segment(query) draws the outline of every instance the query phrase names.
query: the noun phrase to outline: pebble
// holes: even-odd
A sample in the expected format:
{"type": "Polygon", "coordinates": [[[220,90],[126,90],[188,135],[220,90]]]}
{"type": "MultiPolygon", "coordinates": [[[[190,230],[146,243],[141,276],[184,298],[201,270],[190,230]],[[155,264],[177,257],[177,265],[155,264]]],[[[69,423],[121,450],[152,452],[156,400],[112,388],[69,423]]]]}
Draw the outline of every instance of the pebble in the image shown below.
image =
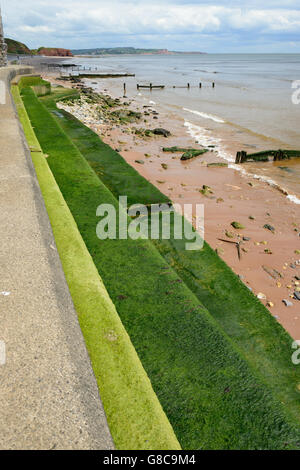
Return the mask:
{"type": "Polygon", "coordinates": [[[233,221],[231,224],[232,227],[236,229],[244,229],[245,227],[240,223],[236,221],[233,221]]]}
{"type": "Polygon", "coordinates": [[[265,300],[266,299],[266,295],[262,293],[258,293],[257,296],[257,298],[261,300],[265,300]]]}
{"type": "Polygon", "coordinates": [[[296,300],[300,300],[300,293],[296,291],[294,293],[294,297],[296,300]]]}
{"type": "MultiPolygon", "coordinates": [[[[275,228],[272,226],[268,224],[266,224],[262,227],[266,229],[267,229],[272,232],[274,233],[275,232],[275,228]]],[[[268,213],[267,214],[268,216],[268,213]]]]}
{"type": "Polygon", "coordinates": [[[228,238],[234,238],[235,235],[233,233],[226,230],[225,233],[228,238]]]}
{"type": "Polygon", "coordinates": [[[286,299],[283,299],[282,302],[287,306],[285,307],[289,307],[293,306],[293,303],[286,299]]]}

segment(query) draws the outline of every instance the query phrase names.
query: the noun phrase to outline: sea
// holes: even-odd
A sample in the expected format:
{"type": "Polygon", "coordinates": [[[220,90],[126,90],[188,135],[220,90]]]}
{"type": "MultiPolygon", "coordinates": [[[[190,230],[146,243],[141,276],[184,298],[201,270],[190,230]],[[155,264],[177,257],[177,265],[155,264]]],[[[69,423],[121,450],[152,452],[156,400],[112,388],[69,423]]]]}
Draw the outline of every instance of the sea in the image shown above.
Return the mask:
{"type": "Polygon", "coordinates": [[[132,77],[107,79],[107,88],[122,96],[123,92],[123,83],[126,83],[126,93],[128,97],[143,100],[159,107],[172,116],[180,118],[186,132],[203,146],[214,145],[218,155],[238,171],[252,175],[282,189],[293,202],[300,205],[300,158],[273,162],[246,163],[237,166],[234,163],[237,150],[244,150],[250,153],[264,150],[291,149],[300,150],[300,54],[286,54],[185,54],[163,55],[127,55],[92,57],[76,57],[71,61],[81,66],[93,69],[97,68],[100,73],[125,73],[136,74],[132,77]],[[137,84],[150,85],[164,85],[165,89],[137,89],[137,84]]]}

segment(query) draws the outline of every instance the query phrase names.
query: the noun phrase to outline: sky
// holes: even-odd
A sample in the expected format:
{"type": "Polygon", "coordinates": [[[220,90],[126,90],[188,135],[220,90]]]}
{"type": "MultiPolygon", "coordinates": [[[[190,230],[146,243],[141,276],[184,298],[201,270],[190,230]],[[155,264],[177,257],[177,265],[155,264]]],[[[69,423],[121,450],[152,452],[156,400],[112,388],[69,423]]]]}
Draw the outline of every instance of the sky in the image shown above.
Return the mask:
{"type": "Polygon", "coordinates": [[[71,49],[126,46],[149,48],[166,48],[174,51],[202,51],[212,53],[254,53],[281,52],[300,53],[300,0],[280,0],[251,1],[223,0],[214,1],[176,0],[137,0],[133,1],[115,0],[0,0],[5,36],[24,42],[30,48],[45,47],[62,47],[71,49]]]}

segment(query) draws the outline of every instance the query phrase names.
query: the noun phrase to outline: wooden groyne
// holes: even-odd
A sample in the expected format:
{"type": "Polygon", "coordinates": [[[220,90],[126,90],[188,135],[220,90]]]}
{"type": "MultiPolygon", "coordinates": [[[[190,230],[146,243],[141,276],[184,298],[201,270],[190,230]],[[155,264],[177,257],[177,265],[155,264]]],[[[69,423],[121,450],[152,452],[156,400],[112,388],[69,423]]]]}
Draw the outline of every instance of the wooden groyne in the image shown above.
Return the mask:
{"type": "Polygon", "coordinates": [[[139,88],[144,88],[152,90],[153,89],[164,89],[165,87],[165,85],[154,85],[151,83],[148,85],[143,85],[137,84],[137,90],[141,89],[139,88]]]}
{"type": "Polygon", "coordinates": [[[256,161],[260,162],[273,161],[278,161],[287,160],[287,159],[300,157],[300,150],[284,150],[280,149],[278,150],[270,150],[258,152],[250,154],[244,151],[237,152],[236,157],[235,163],[240,164],[249,161],[256,161]]]}
{"type": "Polygon", "coordinates": [[[131,77],[135,77],[135,74],[122,73],[118,74],[112,74],[108,73],[104,74],[104,73],[83,72],[79,72],[77,76],[84,78],[114,78],[131,77]]]}
{"type": "MultiPolygon", "coordinates": [[[[142,88],[147,89],[151,89],[149,90],[156,89],[163,89],[167,87],[164,85],[154,85],[151,83],[148,85],[143,85],[137,84],[137,88],[138,90],[142,88]]],[[[173,89],[177,88],[184,89],[196,88],[196,86],[191,86],[190,82],[189,84],[188,82],[187,85],[175,85],[172,87],[173,89]]],[[[201,81],[199,84],[199,88],[201,89],[203,85],[202,85],[201,81]]],[[[214,87],[215,89],[215,82],[214,82],[211,84],[213,89],[214,87]]],[[[198,86],[197,87],[198,89],[198,86]]]]}

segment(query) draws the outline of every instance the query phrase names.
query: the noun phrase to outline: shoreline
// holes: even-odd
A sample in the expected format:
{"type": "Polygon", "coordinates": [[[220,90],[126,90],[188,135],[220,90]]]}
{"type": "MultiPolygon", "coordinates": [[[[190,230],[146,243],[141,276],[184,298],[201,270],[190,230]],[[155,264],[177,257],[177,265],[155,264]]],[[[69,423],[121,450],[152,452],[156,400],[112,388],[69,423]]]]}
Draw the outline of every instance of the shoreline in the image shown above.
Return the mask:
{"type": "MultiPolygon", "coordinates": [[[[290,298],[300,284],[294,276],[300,276],[300,254],[294,252],[300,248],[300,216],[300,207],[275,188],[249,174],[245,175],[233,168],[211,167],[206,164],[222,161],[213,151],[188,161],[180,162],[180,154],[162,153],[162,146],[177,146],[195,147],[195,139],[187,134],[184,124],[184,120],[161,110],[159,104],[132,98],[120,99],[121,103],[130,102],[128,108],[141,113],[147,122],[142,121],[127,125],[101,123],[86,110],[75,106],[67,110],[73,113],[89,127],[100,135],[101,139],[119,152],[127,162],[175,203],[205,204],[205,238],[212,248],[217,249],[220,256],[256,295],[264,294],[263,303],[291,335],[295,339],[300,338],[300,316],[298,300],[290,298]],[[170,130],[172,134],[169,138],[160,137],[143,138],[129,131],[127,127],[148,128],[162,127],[170,130]],[[235,245],[220,240],[241,241],[241,250],[242,256],[239,261],[235,245]],[[199,192],[203,185],[209,186],[213,192],[207,198],[199,192]],[[235,230],[231,225],[234,220],[240,222],[246,229],[235,230]],[[265,223],[275,228],[275,234],[264,227],[265,223]],[[285,307],[283,299],[291,301],[293,306],[285,307]],[[247,242],[243,237],[250,238],[247,242]]],[[[58,81],[52,76],[43,76],[52,83],[71,87],[71,83],[58,81]]],[[[115,97],[102,80],[100,91],[115,97]]],[[[90,86],[91,79],[84,82],[90,86]]]]}

